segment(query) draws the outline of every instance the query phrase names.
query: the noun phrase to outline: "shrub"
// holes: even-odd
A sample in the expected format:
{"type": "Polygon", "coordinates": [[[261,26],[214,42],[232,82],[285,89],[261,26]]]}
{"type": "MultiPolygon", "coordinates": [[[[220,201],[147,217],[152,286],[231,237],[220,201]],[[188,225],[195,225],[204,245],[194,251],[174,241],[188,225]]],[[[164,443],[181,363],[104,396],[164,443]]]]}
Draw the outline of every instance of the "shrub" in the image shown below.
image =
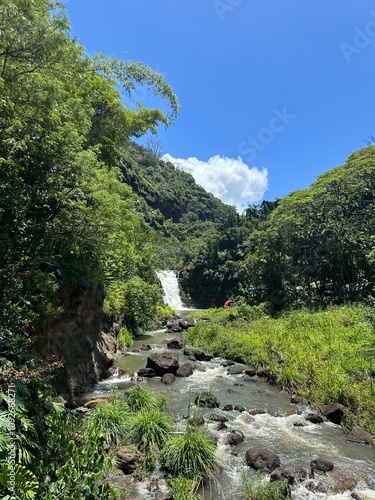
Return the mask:
{"type": "Polygon", "coordinates": [[[188,428],[184,434],[174,436],[166,442],[161,454],[161,460],[162,464],[166,470],[175,475],[180,475],[189,479],[198,478],[202,480],[210,476],[210,475],[218,464],[215,446],[204,433],[198,430],[192,430],[188,428]]]}

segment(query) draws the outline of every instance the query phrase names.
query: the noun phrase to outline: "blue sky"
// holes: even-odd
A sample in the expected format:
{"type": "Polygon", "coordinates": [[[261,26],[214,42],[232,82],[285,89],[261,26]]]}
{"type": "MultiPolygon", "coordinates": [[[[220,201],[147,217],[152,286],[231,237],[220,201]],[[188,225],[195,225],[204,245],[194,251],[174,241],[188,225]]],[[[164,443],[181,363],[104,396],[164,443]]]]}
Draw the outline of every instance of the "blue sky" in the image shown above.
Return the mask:
{"type": "MultiPolygon", "coordinates": [[[[126,59],[138,60],[149,65],[165,76],[175,91],[183,108],[172,127],[160,129],[159,138],[169,159],[193,174],[198,182],[228,203],[237,205],[240,209],[248,204],[282,197],[292,191],[308,187],[319,174],[343,163],[350,153],[363,146],[363,140],[370,135],[375,135],[375,1],[365,0],[105,0],[67,0],[66,4],[73,34],[92,56],[96,51],[126,59]]],[[[155,101],[149,91],[139,89],[135,98],[146,106],[154,106],[155,101]]]]}

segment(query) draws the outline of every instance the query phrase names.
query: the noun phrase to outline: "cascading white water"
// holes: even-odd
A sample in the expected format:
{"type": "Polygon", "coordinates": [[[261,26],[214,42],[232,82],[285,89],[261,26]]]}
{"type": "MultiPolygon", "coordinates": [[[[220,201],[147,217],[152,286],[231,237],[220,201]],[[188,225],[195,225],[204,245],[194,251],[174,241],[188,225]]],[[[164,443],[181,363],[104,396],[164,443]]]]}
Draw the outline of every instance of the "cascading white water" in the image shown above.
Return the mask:
{"type": "Polygon", "coordinates": [[[180,293],[180,290],[177,276],[175,271],[171,270],[164,270],[156,272],[160,282],[164,293],[163,299],[165,304],[170,306],[175,310],[185,310],[189,309],[182,301],[180,293]]]}

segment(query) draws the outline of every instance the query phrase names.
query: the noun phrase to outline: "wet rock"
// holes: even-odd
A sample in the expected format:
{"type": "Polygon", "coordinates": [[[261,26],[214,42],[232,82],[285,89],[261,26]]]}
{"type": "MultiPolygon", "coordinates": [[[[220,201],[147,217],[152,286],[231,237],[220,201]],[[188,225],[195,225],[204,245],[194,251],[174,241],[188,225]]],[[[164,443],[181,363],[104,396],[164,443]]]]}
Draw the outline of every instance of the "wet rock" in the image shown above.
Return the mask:
{"type": "Polygon", "coordinates": [[[295,427],[304,427],[304,423],[300,421],[296,421],[298,422],[294,422],[293,425],[295,427]]]}
{"type": "Polygon", "coordinates": [[[166,327],[166,332],[169,333],[178,333],[182,332],[182,329],[177,320],[175,320],[167,322],[166,327]]]}
{"type": "Polygon", "coordinates": [[[352,430],[347,437],[347,441],[353,442],[370,445],[373,444],[375,437],[370,433],[366,430],[358,426],[354,426],[352,430]]]}
{"type": "Polygon", "coordinates": [[[151,346],[148,344],[143,344],[139,347],[140,351],[147,351],[151,350],[151,346]]]}
{"type": "Polygon", "coordinates": [[[233,405],[229,404],[225,405],[222,409],[224,411],[233,411],[233,405]]]}
{"type": "Polygon", "coordinates": [[[204,352],[199,350],[195,350],[192,354],[194,359],[200,361],[209,361],[213,359],[213,354],[209,354],[205,353],[204,352]]]}
{"type": "Polygon", "coordinates": [[[227,429],[227,425],[223,422],[219,422],[216,429],[219,431],[222,430],[227,429]]]}
{"type": "Polygon", "coordinates": [[[204,425],[205,421],[203,416],[199,415],[195,415],[187,420],[193,426],[199,426],[204,425]]]}
{"type": "Polygon", "coordinates": [[[196,325],[196,321],[194,318],[188,317],[183,317],[178,320],[180,326],[185,330],[189,328],[193,327],[196,325]]]}
{"type": "Polygon", "coordinates": [[[218,398],[212,393],[210,392],[202,392],[195,398],[195,403],[197,406],[209,408],[217,408],[220,406],[220,402],[218,398]]]}
{"type": "Polygon", "coordinates": [[[310,477],[310,471],[305,468],[301,468],[294,471],[295,480],[297,480],[301,482],[305,481],[306,479],[310,477]]]}
{"type": "Polygon", "coordinates": [[[289,485],[290,484],[294,484],[293,483],[295,479],[295,475],[291,472],[284,468],[278,468],[274,470],[273,470],[270,477],[270,482],[279,481],[287,481],[289,485]]]}
{"type": "Polygon", "coordinates": [[[237,364],[238,365],[233,365],[228,368],[227,373],[232,375],[236,375],[241,374],[244,372],[244,366],[239,365],[237,364]]]}
{"type": "Polygon", "coordinates": [[[232,366],[236,363],[234,361],[230,360],[226,360],[222,362],[221,365],[221,366],[226,367],[232,366]]]}
{"type": "Polygon", "coordinates": [[[227,422],[229,419],[224,415],[216,413],[212,413],[209,418],[214,421],[221,422],[227,422]]]}
{"type": "Polygon", "coordinates": [[[155,377],[156,374],[154,369],[152,368],[141,368],[140,370],[139,368],[138,375],[141,377],[150,378],[155,377]]]}
{"type": "Polygon", "coordinates": [[[109,397],[105,395],[101,395],[103,396],[99,396],[88,401],[84,404],[84,407],[90,409],[94,408],[96,406],[108,403],[109,399],[109,397]]]}
{"type": "Polygon", "coordinates": [[[300,404],[302,403],[302,399],[297,395],[292,395],[290,399],[291,403],[296,404],[300,404]]]}
{"type": "Polygon", "coordinates": [[[322,412],[325,417],[330,421],[336,424],[341,425],[344,416],[344,412],[346,408],[345,406],[339,403],[331,403],[327,405],[326,405],[322,408],[322,412]]]}
{"type": "Polygon", "coordinates": [[[164,384],[169,385],[170,385],[175,382],[176,378],[174,374],[170,373],[167,373],[163,375],[161,380],[164,384]]]}
{"type": "Polygon", "coordinates": [[[312,473],[312,476],[315,470],[317,471],[326,472],[331,471],[334,467],[334,465],[330,460],[322,458],[318,458],[310,462],[310,465],[312,473]]]}
{"type": "Polygon", "coordinates": [[[252,408],[254,409],[249,409],[248,412],[250,415],[254,415],[263,414],[267,413],[267,410],[263,408],[252,408]]]}
{"type": "Polygon", "coordinates": [[[280,467],[281,464],[279,456],[274,452],[268,449],[264,448],[251,448],[246,451],[246,463],[250,466],[257,470],[264,470],[262,471],[270,472],[280,467]]]}
{"type": "Polygon", "coordinates": [[[244,435],[242,431],[238,430],[234,430],[230,431],[227,437],[226,442],[229,445],[234,446],[244,441],[244,435]]]}
{"type": "Polygon", "coordinates": [[[235,405],[234,408],[235,411],[242,412],[246,411],[246,408],[244,406],[240,405],[235,405]]]}
{"type": "Polygon", "coordinates": [[[262,377],[266,377],[267,375],[267,371],[263,369],[259,369],[256,374],[258,375],[256,376],[262,377]]]}
{"type": "Polygon", "coordinates": [[[338,493],[342,493],[353,488],[357,485],[358,481],[358,477],[353,473],[349,471],[335,471],[330,474],[329,479],[329,490],[338,493]]]}
{"type": "Polygon", "coordinates": [[[186,362],[179,366],[179,367],[175,374],[178,377],[188,377],[192,375],[193,373],[193,368],[191,364],[192,363],[186,362]]]}
{"type": "Polygon", "coordinates": [[[252,382],[254,383],[261,382],[261,378],[258,375],[250,376],[249,375],[245,373],[243,377],[243,380],[247,382],[252,382]]]}
{"type": "Polygon", "coordinates": [[[249,376],[250,377],[256,376],[257,372],[255,368],[248,368],[246,369],[245,370],[245,374],[249,376]]]}
{"type": "Polygon", "coordinates": [[[320,481],[308,481],[305,485],[306,489],[307,489],[313,493],[327,493],[328,490],[326,485],[320,481]]]}
{"type": "Polygon", "coordinates": [[[116,454],[116,460],[118,468],[125,474],[131,474],[139,467],[141,460],[142,455],[136,448],[132,447],[121,447],[116,454]]]}
{"type": "Polygon", "coordinates": [[[166,373],[174,373],[178,370],[179,366],[179,361],[177,353],[162,352],[151,353],[147,360],[146,368],[151,368],[155,370],[156,375],[162,376],[166,373]]]}
{"type": "Polygon", "coordinates": [[[309,412],[305,417],[305,420],[312,422],[310,423],[318,424],[322,423],[325,421],[325,417],[324,417],[318,413],[313,412],[309,412]]]}
{"type": "Polygon", "coordinates": [[[361,498],[357,493],[353,492],[351,494],[351,498],[355,499],[356,500],[362,500],[362,496],[361,498]]]}
{"type": "Polygon", "coordinates": [[[179,337],[177,337],[171,340],[167,343],[167,347],[170,349],[181,349],[185,346],[185,342],[179,337]]]}

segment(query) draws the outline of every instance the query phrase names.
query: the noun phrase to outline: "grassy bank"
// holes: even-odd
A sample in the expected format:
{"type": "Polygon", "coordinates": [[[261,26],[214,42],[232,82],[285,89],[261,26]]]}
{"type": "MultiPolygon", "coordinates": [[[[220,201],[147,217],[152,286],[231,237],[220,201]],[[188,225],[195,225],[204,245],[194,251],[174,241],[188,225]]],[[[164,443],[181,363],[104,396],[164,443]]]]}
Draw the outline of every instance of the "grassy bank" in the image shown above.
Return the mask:
{"type": "Polygon", "coordinates": [[[264,314],[261,307],[252,307],[244,305],[227,309],[214,309],[192,314],[198,321],[197,326],[187,331],[186,342],[224,357],[240,360],[266,371],[268,378],[282,388],[297,393],[316,408],[332,402],[340,402],[348,408],[344,424],[346,430],[358,425],[375,434],[375,333],[373,313],[363,306],[349,306],[333,307],[324,311],[316,312],[306,310],[292,311],[272,318],[264,314]]]}

